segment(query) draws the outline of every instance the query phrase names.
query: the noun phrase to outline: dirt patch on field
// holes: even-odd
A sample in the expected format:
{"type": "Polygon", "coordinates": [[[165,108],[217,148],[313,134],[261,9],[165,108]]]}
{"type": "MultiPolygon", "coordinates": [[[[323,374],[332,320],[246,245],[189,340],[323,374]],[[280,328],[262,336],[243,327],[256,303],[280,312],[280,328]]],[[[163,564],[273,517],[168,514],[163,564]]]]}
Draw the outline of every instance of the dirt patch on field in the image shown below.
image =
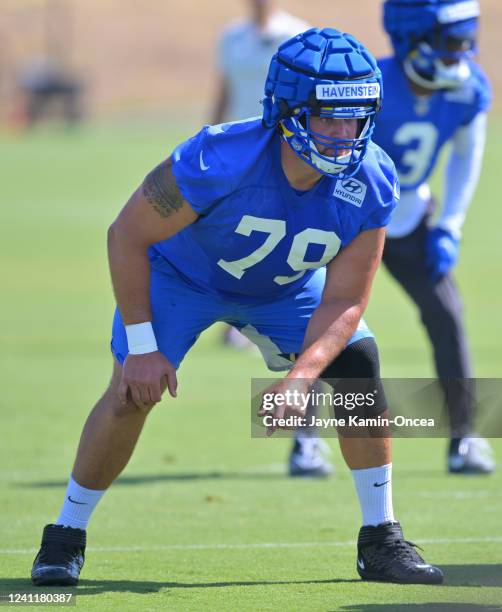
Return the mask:
{"type": "MultiPolygon", "coordinates": [[[[0,9],[0,102],[5,110],[12,98],[16,71],[28,58],[48,52],[57,54],[82,75],[87,85],[89,107],[93,114],[103,116],[125,112],[163,114],[175,110],[202,117],[208,114],[214,81],[216,40],[223,26],[233,19],[243,16],[247,5],[245,0],[96,0],[3,0],[0,9]]],[[[336,27],[354,33],[377,55],[387,53],[389,47],[380,25],[381,0],[361,0],[351,3],[334,0],[291,0],[279,2],[282,7],[315,25],[336,27]]],[[[481,49],[481,61],[493,82],[496,95],[502,90],[502,74],[497,69],[502,21],[502,0],[482,0],[483,15],[481,49]]]]}

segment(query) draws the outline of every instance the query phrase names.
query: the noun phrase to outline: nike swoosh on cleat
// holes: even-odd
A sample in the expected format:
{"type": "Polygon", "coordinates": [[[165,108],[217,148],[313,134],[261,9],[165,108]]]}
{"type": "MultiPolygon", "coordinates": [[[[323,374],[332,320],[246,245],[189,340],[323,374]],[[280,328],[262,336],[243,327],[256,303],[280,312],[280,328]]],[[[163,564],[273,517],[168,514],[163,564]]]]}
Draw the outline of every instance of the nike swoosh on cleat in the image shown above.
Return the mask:
{"type": "Polygon", "coordinates": [[[418,568],[428,568],[433,567],[429,564],[416,564],[415,567],[418,568]]]}
{"type": "Polygon", "coordinates": [[[383,486],[391,481],[389,480],[387,481],[386,481],[382,483],[377,483],[375,482],[373,486],[375,487],[379,487],[383,486]]]}
{"type": "Polygon", "coordinates": [[[359,568],[364,570],[365,568],[365,566],[363,560],[358,558],[357,563],[357,564],[359,568]]]}
{"type": "Polygon", "coordinates": [[[80,505],[87,505],[87,503],[85,502],[79,502],[72,499],[71,496],[68,496],[67,499],[72,503],[80,505]]]}
{"type": "Polygon", "coordinates": [[[205,164],[203,158],[203,152],[201,149],[200,156],[200,167],[202,171],[206,171],[208,170],[210,166],[205,164]]]}

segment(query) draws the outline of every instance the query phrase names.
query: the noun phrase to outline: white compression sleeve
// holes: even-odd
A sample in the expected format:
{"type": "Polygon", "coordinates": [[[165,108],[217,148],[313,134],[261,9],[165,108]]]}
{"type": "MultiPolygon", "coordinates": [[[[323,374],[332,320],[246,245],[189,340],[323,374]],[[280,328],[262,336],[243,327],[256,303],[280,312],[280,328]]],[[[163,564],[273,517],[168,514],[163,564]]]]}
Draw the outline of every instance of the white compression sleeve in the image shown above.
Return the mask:
{"type": "Polygon", "coordinates": [[[437,225],[451,232],[455,238],[459,239],[461,235],[461,229],[464,222],[467,210],[475,191],[480,175],[486,137],[486,128],[487,120],[486,113],[479,113],[469,124],[458,129],[453,138],[452,147],[445,171],[445,189],[443,207],[437,225]]]}

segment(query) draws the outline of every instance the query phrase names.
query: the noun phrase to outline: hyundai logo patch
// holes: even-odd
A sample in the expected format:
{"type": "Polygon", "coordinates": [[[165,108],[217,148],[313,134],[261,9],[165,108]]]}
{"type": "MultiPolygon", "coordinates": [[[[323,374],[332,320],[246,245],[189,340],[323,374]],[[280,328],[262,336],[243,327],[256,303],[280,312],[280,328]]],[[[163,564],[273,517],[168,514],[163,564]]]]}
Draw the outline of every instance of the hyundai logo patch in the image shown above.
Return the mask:
{"type": "Polygon", "coordinates": [[[356,181],[351,179],[348,179],[342,182],[342,184],[343,188],[353,194],[358,194],[362,193],[363,187],[360,183],[356,181]]]}

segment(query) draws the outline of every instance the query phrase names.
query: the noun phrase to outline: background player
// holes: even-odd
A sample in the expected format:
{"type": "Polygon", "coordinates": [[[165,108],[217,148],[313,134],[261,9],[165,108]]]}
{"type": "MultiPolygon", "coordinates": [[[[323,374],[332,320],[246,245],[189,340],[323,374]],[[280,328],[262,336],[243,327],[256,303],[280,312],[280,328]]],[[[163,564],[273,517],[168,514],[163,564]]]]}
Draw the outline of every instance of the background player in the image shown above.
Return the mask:
{"type": "Polygon", "coordinates": [[[263,86],[271,59],[280,44],[309,27],[307,23],[277,8],[274,0],[246,0],[249,8],[250,18],[244,21],[239,21],[225,28],[219,41],[217,62],[218,68],[217,89],[211,123],[217,124],[227,121],[234,121],[261,115],[263,110],[261,104],[263,96],[263,86]]]}
{"type": "MultiPolygon", "coordinates": [[[[395,204],[397,176],[389,156],[369,141],[381,99],[381,75],[374,59],[356,39],[335,30],[313,29],[283,44],[272,60],[267,80],[263,119],[204,128],[195,136],[176,148],[171,157],[151,172],[120,213],[109,232],[109,263],[118,306],[113,327],[114,368],[111,383],[87,419],[58,523],[45,526],[41,548],[33,565],[32,578],[36,585],[76,584],[83,561],[87,521],[102,495],[127,464],[148,413],[166,388],[176,397],[176,369],[202,330],[220,319],[236,325],[258,344],[271,370],[292,369],[275,390],[297,383],[306,389],[319,377],[358,376],[378,381],[379,367],[375,340],[361,318],[382,253],[386,223],[395,204]],[[363,195],[356,206],[346,180],[357,183],[363,195]],[[301,354],[292,365],[286,355],[301,354]]],[[[390,438],[368,436],[340,438],[341,449],[352,472],[364,519],[358,542],[358,571],[363,578],[396,582],[441,583],[442,571],[426,563],[403,537],[392,508],[390,438]]],[[[386,408],[383,392],[378,394],[376,413],[382,413],[386,408]]]]}
{"type": "Polygon", "coordinates": [[[396,165],[401,186],[401,199],[388,227],[383,260],[389,271],[416,304],[432,345],[437,374],[445,386],[451,429],[448,462],[449,471],[455,473],[487,473],[495,468],[487,441],[472,437],[474,415],[471,359],[462,318],[461,300],[451,272],[457,262],[462,226],[479,178],[485,141],[486,114],[491,98],[490,86],[482,70],[472,59],[475,53],[478,28],[479,3],[475,0],[387,0],[384,5],[384,26],[391,39],[395,56],[379,61],[385,86],[385,109],[379,116],[373,139],[392,157],[396,165]],[[451,148],[445,171],[442,205],[437,221],[431,223],[431,215],[435,204],[428,183],[443,145],[450,142],[451,148]]]}

